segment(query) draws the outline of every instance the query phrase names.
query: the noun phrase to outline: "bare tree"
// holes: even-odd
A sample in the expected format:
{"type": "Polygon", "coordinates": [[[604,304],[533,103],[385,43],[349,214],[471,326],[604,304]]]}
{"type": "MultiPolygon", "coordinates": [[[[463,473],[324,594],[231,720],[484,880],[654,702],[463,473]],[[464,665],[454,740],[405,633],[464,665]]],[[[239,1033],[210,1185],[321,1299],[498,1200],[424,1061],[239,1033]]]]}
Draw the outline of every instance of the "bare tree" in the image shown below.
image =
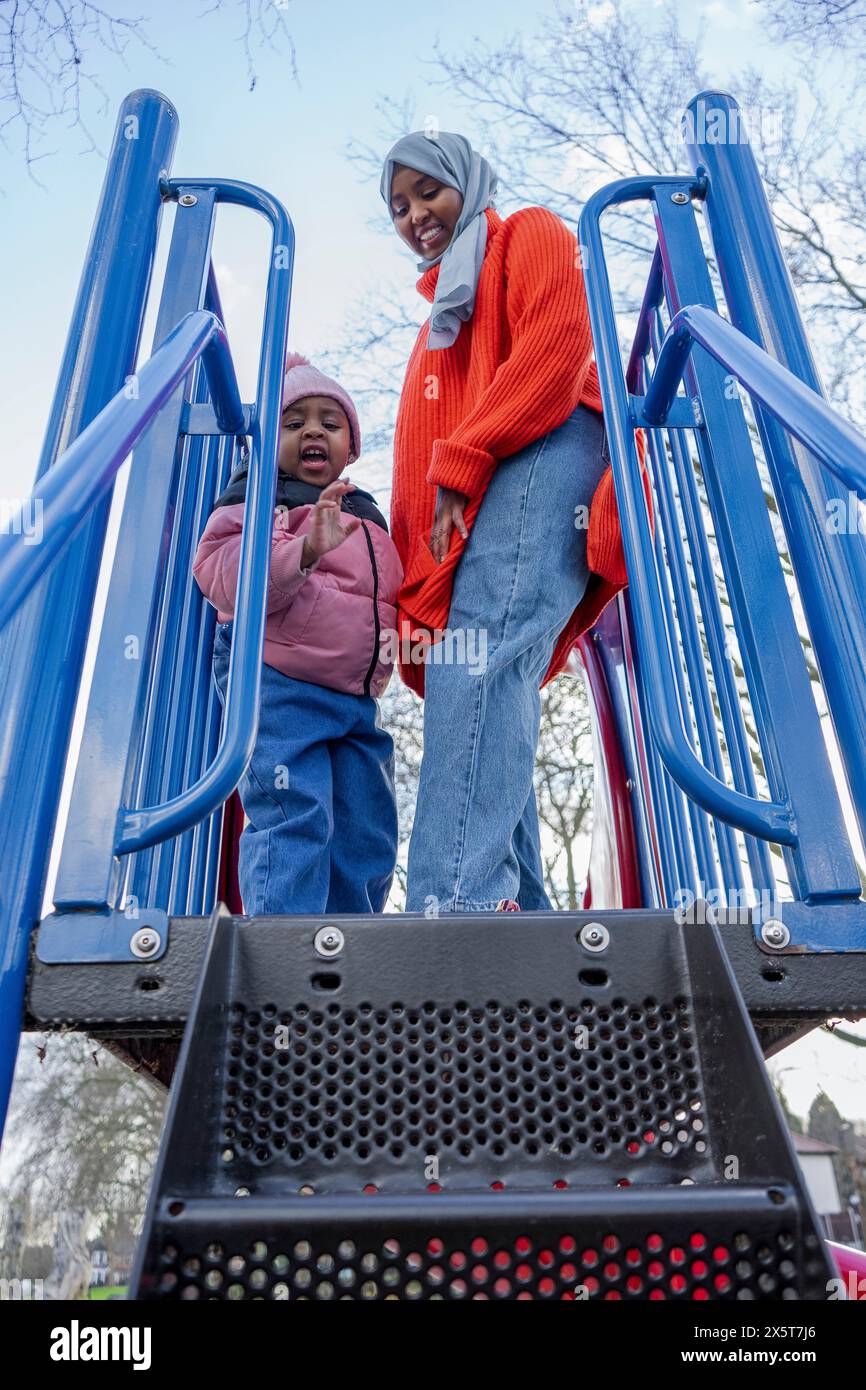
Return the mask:
{"type": "Polygon", "coordinates": [[[416,695],[395,676],[382,699],[382,722],[394,738],[396,771],[395,776],[398,817],[398,858],[392,898],[397,911],[403,910],[406,894],[406,857],[413,820],[423,748],[423,735],[421,703],[416,695]]]}
{"type": "MultiPolygon", "coordinates": [[[[687,166],[680,119],[688,99],[705,86],[702,32],[692,41],[683,37],[674,8],[667,8],[661,28],[644,26],[616,0],[605,23],[588,23],[579,6],[562,7],[531,36],[519,36],[495,47],[479,42],[455,56],[439,46],[434,56],[442,84],[466,104],[468,133],[493,159],[501,178],[497,202],[503,208],[541,202],[574,228],[587,195],[605,181],[638,173],[683,171],[687,166]]],[[[740,98],[783,246],[832,400],[866,425],[866,393],[859,365],[866,346],[866,147],[860,136],[864,96],[856,89],[845,120],[814,92],[807,108],[794,84],[770,84],[752,68],[730,75],[727,84],[740,98]]],[[[606,218],[606,238],[618,311],[630,315],[639,304],[655,234],[647,208],[639,204],[606,218]]],[[[384,347],[379,387],[392,381],[387,356],[402,348],[417,319],[395,293],[367,337],[364,370],[372,378],[384,347]]],[[[380,102],[382,148],[350,144],[348,153],[362,177],[377,177],[384,148],[416,120],[410,100],[380,102]]],[[[847,35],[854,31],[854,6],[821,6],[848,20],[847,35]]]]}
{"type": "Polygon", "coordinates": [[[582,679],[572,675],[563,675],[547,685],[542,693],[542,718],[536,762],[535,781],[547,891],[556,910],[577,910],[581,906],[585,884],[585,862],[588,858],[588,837],[591,826],[593,775],[590,712],[582,679]]]}
{"type": "Polygon", "coordinates": [[[843,48],[851,57],[862,56],[866,51],[866,0],[751,0],[754,6],[764,12],[774,35],[783,41],[795,43],[813,56],[817,46],[826,45],[834,49],[843,48]]]}
{"type": "MultiPolygon", "coordinates": [[[[541,829],[546,885],[555,909],[575,910],[582,901],[591,817],[592,764],[589,710],[582,679],[569,674],[550,683],[542,693],[542,715],[535,774],[535,788],[541,829]]],[[[406,853],[412,827],[423,748],[422,702],[400,682],[394,679],[383,700],[383,721],[395,740],[399,835],[399,855],[393,900],[398,911],[403,906],[406,889],[406,853]]]]}
{"type": "MultiPolygon", "coordinates": [[[[457,55],[437,45],[434,61],[442,86],[466,104],[466,133],[493,158],[501,181],[496,203],[503,209],[541,202],[574,228],[587,195],[614,178],[655,171],[664,174],[687,169],[681,119],[688,100],[706,85],[703,30],[693,39],[684,38],[674,7],[665,8],[661,26],[647,25],[615,0],[605,21],[589,23],[582,5],[562,6],[534,32],[493,46],[478,42],[457,55]]],[[[832,401],[866,425],[866,396],[860,364],[866,347],[866,147],[860,135],[865,98],[860,83],[839,107],[791,82],[771,84],[751,67],[730,74],[725,83],[740,99],[781,240],[832,401]]],[[[636,205],[606,217],[605,231],[617,309],[631,315],[640,301],[655,233],[646,205],[636,205]]],[[[383,137],[379,150],[353,142],[347,151],[362,177],[377,177],[386,145],[416,120],[410,99],[379,101],[383,137]]],[[[866,14],[866,2],[810,4],[795,7],[804,23],[825,24],[854,48],[866,14]]],[[[402,346],[415,312],[396,314],[392,301],[370,341],[365,371],[375,370],[378,343],[402,346]]],[[[768,23],[783,8],[767,1],[768,23]]]]}
{"type": "Polygon", "coordinates": [[[35,1233],[47,1225],[53,1228],[55,1213],[64,1210],[83,1210],[100,1219],[108,1229],[142,1218],[164,1114],[165,1097],[144,1075],[136,1074],[84,1034],[54,1034],[42,1044],[32,1033],[22,1037],[8,1130],[16,1136],[11,1172],[5,1183],[11,1207],[28,1196],[30,1224],[35,1233]]]}
{"type": "MultiPolygon", "coordinates": [[[[146,15],[128,18],[117,12],[117,5],[101,5],[85,0],[6,0],[0,7],[0,139],[8,147],[13,140],[19,141],[29,173],[34,177],[34,164],[56,152],[42,146],[57,124],[79,129],[87,141],[85,148],[96,151],[98,146],[85,113],[86,98],[95,98],[100,117],[108,110],[108,96],[96,70],[96,55],[124,63],[139,46],[160,57],[149,35],[146,15]]],[[[235,14],[242,23],[237,35],[243,46],[250,92],[257,84],[255,49],[265,46],[278,51],[288,49],[293,77],[297,76],[294,46],[286,22],[287,0],[217,0],[200,16],[235,14]]]]}
{"type": "Polygon", "coordinates": [[[390,490],[392,441],[398,403],[406,364],[426,306],[411,284],[408,288],[385,285],[364,294],[351,308],[348,327],[339,348],[319,355],[319,364],[324,371],[347,383],[362,419],[364,431],[364,486],[369,486],[386,505],[390,490]]]}
{"type": "MultiPolygon", "coordinates": [[[[646,29],[615,0],[607,23],[588,24],[574,7],[560,9],[531,39],[520,38],[495,48],[475,45],[469,53],[456,56],[436,50],[444,82],[465,100],[482,139],[497,150],[506,194],[523,202],[542,202],[574,226],[587,194],[611,179],[646,172],[670,173],[687,169],[680,117],[689,99],[705,86],[702,31],[694,41],[684,39],[674,8],[668,8],[660,29],[646,29]]],[[[813,92],[808,111],[793,83],[771,84],[749,67],[726,79],[742,106],[785,252],[833,399],[866,422],[866,401],[859,364],[866,343],[866,150],[856,117],[840,125],[837,112],[813,92]]],[[[611,216],[606,234],[619,309],[628,313],[638,304],[646,271],[646,253],[656,237],[644,208],[611,216]]],[[[859,87],[852,98],[861,112],[864,99],[859,87]]]]}

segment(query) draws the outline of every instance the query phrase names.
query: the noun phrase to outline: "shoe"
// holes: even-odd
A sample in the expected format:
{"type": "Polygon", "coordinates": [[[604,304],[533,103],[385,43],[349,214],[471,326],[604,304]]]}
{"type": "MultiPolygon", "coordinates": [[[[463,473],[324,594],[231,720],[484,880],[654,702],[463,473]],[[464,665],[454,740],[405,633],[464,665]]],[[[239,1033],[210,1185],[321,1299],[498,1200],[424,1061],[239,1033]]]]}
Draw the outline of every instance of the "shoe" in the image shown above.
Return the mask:
{"type": "Polygon", "coordinates": [[[495,912],[513,912],[521,910],[519,905],[514,899],[503,899],[498,902],[495,912]]]}

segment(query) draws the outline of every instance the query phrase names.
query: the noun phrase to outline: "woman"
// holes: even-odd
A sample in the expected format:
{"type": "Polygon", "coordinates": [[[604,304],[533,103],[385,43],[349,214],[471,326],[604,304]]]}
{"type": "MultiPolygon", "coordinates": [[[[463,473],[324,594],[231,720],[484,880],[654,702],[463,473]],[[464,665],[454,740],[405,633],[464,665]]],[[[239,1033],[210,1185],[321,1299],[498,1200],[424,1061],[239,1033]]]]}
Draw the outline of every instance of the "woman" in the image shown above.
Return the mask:
{"type": "Polygon", "coordinates": [[[385,158],[381,188],[397,233],[420,258],[418,290],[433,306],[409,359],[396,425],[392,531],[406,575],[398,598],[404,681],[426,699],[423,760],[408,862],[407,911],[550,910],[543,878],[533,774],[540,719],[539,688],[562,669],[577,638],[626,581],[577,241],[558,217],[542,207],[525,208],[502,220],[492,205],[497,176],[463,136],[446,133],[431,137],[419,132],[399,139],[385,158]],[[452,659],[470,650],[485,660],[452,659]]]}

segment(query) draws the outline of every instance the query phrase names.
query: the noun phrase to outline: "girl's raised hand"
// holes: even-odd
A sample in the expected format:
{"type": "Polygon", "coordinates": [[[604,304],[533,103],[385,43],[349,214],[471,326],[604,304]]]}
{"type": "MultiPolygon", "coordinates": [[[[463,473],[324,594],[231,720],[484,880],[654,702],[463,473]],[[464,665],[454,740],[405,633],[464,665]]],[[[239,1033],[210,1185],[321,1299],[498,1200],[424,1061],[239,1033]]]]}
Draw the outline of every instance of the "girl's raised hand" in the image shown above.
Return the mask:
{"type": "Polygon", "coordinates": [[[360,518],[351,518],[343,525],[340,503],[343,496],[354,489],[354,484],[337,479],[326,486],[314,506],[310,518],[310,527],[304,541],[301,565],[305,568],[344,542],[361,525],[360,518]]]}

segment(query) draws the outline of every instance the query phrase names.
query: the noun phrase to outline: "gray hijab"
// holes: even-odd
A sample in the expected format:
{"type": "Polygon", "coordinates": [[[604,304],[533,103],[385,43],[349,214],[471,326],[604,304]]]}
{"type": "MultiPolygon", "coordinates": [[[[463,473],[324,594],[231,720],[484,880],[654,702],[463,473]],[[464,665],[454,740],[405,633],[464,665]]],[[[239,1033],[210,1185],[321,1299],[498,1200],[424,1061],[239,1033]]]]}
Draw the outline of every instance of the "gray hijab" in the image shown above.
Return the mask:
{"type": "Polygon", "coordinates": [[[464,136],[446,132],[433,136],[414,132],[396,141],[385,158],[380,186],[382,196],[390,210],[392,181],[395,166],[400,165],[431,175],[446,185],[458,189],[463,196],[463,206],[450,242],[439,257],[418,261],[418,270],[424,270],[442,261],[431,309],[427,346],[431,349],[450,347],[457,338],[461,325],[473,314],[477,285],[487,241],[487,222],[483,211],[490,205],[497,186],[497,176],[488,161],[476,152],[464,136]]]}

